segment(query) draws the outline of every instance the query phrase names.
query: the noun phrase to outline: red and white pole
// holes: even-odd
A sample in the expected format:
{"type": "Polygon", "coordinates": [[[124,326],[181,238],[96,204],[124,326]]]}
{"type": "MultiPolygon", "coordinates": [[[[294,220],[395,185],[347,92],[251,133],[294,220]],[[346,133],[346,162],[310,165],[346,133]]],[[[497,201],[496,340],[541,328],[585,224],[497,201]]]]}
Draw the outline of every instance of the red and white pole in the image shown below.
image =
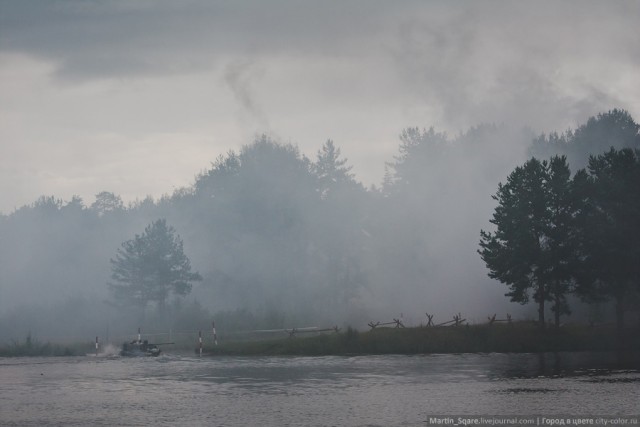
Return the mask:
{"type": "Polygon", "coordinates": [[[215,321],[212,321],[212,329],[213,333],[214,343],[216,346],[218,345],[217,338],[216,330],[215,325],[215,321]]]}
{"type": "Polygon", "coordinates": [[[203,346],[202,336],[202,332],[200,331],[199,331],[199,355],[201,358],[202,354],[203,346]]]}

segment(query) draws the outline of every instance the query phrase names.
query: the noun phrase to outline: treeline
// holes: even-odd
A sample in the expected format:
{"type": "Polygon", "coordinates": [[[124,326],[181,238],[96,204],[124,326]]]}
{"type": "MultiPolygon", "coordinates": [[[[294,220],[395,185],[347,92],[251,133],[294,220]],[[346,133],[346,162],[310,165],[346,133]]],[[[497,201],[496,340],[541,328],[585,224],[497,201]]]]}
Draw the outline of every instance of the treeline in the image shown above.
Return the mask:
{"type": "MultiPolygon", "coordinates": [[[[47,196],[0,218],[0,312],[4,332],[27,328],[53,331],[57,324],[68,334],[82,334],[91,328],[124,319],[114,292],[113,263],[124,243],[144,234],[145,228],[164,220],[202,281],[195,281],[184,304],[180,295],[148,301],[129,313],[131,319],[160,305],[166,306],[169,325],[188,325],[186,309],[197,318],[225,312],[229,327],[280,327],[304,324],[361,324],[376,317],[430,311],[443,318],[462,310],[484,319],[487,313],[510,306],[503,289],[487,276],[487,269],[478,255],[478,230],[485,229],[496,204],[490,197],[504,178],[533,154],[567,154],[571,165],[575,161],[567,149],[598,155],[613,147],[639,147],[638,126],[625,111],[615,110],[596,116],[573,132],[562,135],[538,136],[506,126],[480,125],[454,137],[428,129],[408,128],[402,132],[397,156],[387,164],[385,180],[379,187],[366,188],[356,178],[346,158],[332,141],[327,141],[311,159],[301,153],[297,147],[262,136],[243,148],[220,156],[188,186],[158,200],[148,198],[125,205],[118,195],[104,191],[88,207],[79,196],[66,201],[47,196]],[[581,138],[591,141],[582,147],[581,138]]],[[[532,288],[522,287],[521,295],[537,292],[532,288]]]]}
{"type": "Polygon", "coordinates": [[[611,148],[607,153],[590,157],[588,169],[581,169],[572,177],[565,156],[554,156],[549,161],[533,158],[512,172],[504,185],[500,184],[495,197],[498,203],[491,222],[497,227],[494,233],[481,231],[480,254],[490,271],[489,276],[509,285],[508,296],[514,301],[526,304],[531,294],[538,307],[540,326],[545,326],[545,302],[551,301],[557,328],[560,324],[560,315],[571,313],[567,298],[568,294],[574,294],[587,301],[614,299],[618,329],[623,328],[625,307],[638,309],[640,285],[640,150],[611,148]]]}
{"type": "Polygon", "coordinates": [[[493,197],[498,203],[490,222],[496,227],[494,232],[481,231],[480,254],[489,270],[489,276],[509,286],[508,298],[525,305],[531,297],[538,305],[538,322],[544,327],[546,302],[551,302],[556,327],[560,325],[560,316],[571,314],[569,295],[591,304],[611,300],[615,302],[616,323],[619,330],[623,328],[625,311],[639,312],[640,305],[640,127],[626,111],[614,110],[589,119],[586,124],[562,134],[542,135],[534,139],[530,151],[533,157],[509,175],[505,184],[499,184],[497,193],[493,197]],[[569,161],[578,171],[572,177],[569,161]],[[549,160],[537,160],[549,156],[549,160]]]}

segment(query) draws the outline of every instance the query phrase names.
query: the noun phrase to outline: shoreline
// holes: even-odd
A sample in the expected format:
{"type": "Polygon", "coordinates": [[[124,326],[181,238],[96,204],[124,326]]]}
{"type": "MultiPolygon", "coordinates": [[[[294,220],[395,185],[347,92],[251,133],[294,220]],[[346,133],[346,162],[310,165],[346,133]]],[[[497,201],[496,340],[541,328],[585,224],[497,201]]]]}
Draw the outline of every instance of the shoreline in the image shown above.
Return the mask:
{"type": "MultiPolygon", "coordinates": [[[[541,329],[529,322],[516,322],[512,324],[451,326],[441,327],[379,328],[363,332],[350,328],[340,332],[325,333],[313,336],[300,336],[263,339],[226,341],[223,335],[219,346],[208,343],[203,344],[203,356],[340,356],[405,354],[517,353],[604,351],[640,352],[640,328],[626,328],[621,334],[612,326],[590,327],[582,325],[567,325],[558,329],[554,328],[541,329]]],[[[0,357],[50,356],[84,356],[95,353],[95,342],[65,344],[28,342],[0,346],[0,357]]],[[[198,352],[196,343],[181,342],[161,350],[194,353],[198,352]]],[[[118,344],[110,343],[118,349],[118,344]]]]}
{"type": "Polygon", "coordinates": [[[508,325],[476,325],[448,327],[379,328],[364,332],[348,329],[344,332],[307,337],[282,338],[256,341],[229,342],[219,346],[204,345],[203,354],[211,356],[225,355],[242,356],[272,356],[284,355],[307,356],[349,355],[422,354],[489,353],[524,353],[594,351],[640,351],[639,328],[627,328],[622,335],[618,335],[614,327],[590,328],[586,326],[569,326],[559,329],[551,328],[542,330],[528,323],[519,323],[508,325]]]}

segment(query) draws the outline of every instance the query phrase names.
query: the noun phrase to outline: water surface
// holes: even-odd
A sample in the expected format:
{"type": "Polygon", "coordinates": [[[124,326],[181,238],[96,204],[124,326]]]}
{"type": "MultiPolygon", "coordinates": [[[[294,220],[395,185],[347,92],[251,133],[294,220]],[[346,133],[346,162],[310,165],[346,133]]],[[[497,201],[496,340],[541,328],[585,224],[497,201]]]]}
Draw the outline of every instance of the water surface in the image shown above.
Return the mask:
{"type": "Polygon", "coordinates": [[[432,415],[605,415],[610,416],[639,415],[640,365],[636,360],[624,361],[609,353],[557,353],[553,354],[474,354],[406,356],[308,357],[238,357],[198,358],[182,355],[164,355],[157,358],[97,358],[85,357],[39,358],[0,358],[0,425],[33,426],[41,425],[82,426],[150,425],[299,426],[405,426],[424,425],[432,415]]]}

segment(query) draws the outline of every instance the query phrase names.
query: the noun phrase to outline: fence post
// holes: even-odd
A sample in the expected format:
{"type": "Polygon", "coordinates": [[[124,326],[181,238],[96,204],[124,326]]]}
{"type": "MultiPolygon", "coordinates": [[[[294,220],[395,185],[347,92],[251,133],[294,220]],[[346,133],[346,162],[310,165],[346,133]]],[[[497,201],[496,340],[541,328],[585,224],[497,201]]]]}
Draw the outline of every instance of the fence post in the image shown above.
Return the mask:
{"type": "Polygon", "coordinates": [[[434,326],[433,321],[433,319],[434,315],[430,315],[429,313],[426,313],[428,320],[427,326],[430,327],[434,326]]]}

